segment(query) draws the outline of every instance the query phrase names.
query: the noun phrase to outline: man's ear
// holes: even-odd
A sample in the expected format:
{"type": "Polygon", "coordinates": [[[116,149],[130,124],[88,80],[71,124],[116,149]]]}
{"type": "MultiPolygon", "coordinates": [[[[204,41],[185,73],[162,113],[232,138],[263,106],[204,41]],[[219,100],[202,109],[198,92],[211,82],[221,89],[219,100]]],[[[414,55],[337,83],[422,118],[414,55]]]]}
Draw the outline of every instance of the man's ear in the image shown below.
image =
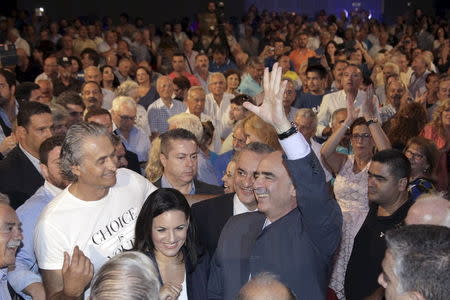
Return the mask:
{"type": "Polygon", "coordinates": [[[414,291],[409,291],[411,292],[407,292],[408,298],[412,300],[426,300],[426,299],[420,292],[414,291]]]}
{"type": "Polygon", "coordinates": [[[292,198],[296,199],[296,190],[293,184],[291,183],[289,188],[289,192],[291,197],[292,198]]]}
{"type": "Polygon", "coordinates": [[[47,179],[49,174],[48,169],[48,167],[44,164],[40,163],[40,167],[42,172],[42,174],[45,180],[46,179],[47,179]]]}
{"type": "Polygon", "coordinates": [[[399,191],[401,191],[402,192],[407,190],[408,184],[408,178],[406,177],[399,179],[398,183],[398,187],[399,191]]]}
{"type": "Polygon", "coordinates": [[[78,165],[73,165],[75,166],[71,166],[71,169],[72,173],[78,177],[79,177],[81,173],[80,168],[80,166],[78,165]]]}
{"type": "Polygon", "coordinates": [[[25,127],[21,126],[16,126],[14,133],[18,142],[19,142],[23,139],[26,134],[26,130],[27,131],[25,127]]]}
{"type": "Polygon", "coordinates": [[[160,153],[160,158],[161,164],[162,164],[164,168],[166,168],[167,160],[166,156],[162,153],[160,153]]]}

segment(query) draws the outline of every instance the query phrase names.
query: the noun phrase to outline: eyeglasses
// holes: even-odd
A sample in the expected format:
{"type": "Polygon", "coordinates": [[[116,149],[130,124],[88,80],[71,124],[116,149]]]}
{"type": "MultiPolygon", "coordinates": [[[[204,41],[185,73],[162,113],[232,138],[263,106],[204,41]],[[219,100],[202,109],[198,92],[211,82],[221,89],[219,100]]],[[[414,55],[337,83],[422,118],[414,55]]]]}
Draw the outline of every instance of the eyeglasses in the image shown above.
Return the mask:
{"type": "Polygon", "coordinates": [[[415,153],[411,151],[409,149],[405,151],[405,154],[409,157],[419,160],[422,160],[424,157],[425,156],[419,153],[415,153]]]}
{"type": "Polygon", "coordinates": [[[72,111],[70,111],[69,114],[71,117],[77,117],[82,115],[82,112],[72,111]]]}
{"type": "Polygon", "coordinates": [[[244,143],[245,145],[246,140],[244,139],[240,139],[233,135],[232,136],[233,141],[240,142],[240,143],[244,143]]]}
{"type": "Polygon", "coordinates": [[[371,134],[367,133],[362,133],[364,134],[352,134],[351,133],[350,138],[354,140],[363,139],[367,139],[371,137],[371,134]]]}
{"type": "Polygon", "coordinates": [[[295,94],[295,91],[293,90],[285,90],[284,94],[285,93],[287,95],[291,95],[295,94]]]}
{"type": "Polygon", "coordinates": [[[132,117],[133,116],[120,115],[122,116],[119,116],[122,121],[134,121],[136,120],[136,116],[132,117]]]}

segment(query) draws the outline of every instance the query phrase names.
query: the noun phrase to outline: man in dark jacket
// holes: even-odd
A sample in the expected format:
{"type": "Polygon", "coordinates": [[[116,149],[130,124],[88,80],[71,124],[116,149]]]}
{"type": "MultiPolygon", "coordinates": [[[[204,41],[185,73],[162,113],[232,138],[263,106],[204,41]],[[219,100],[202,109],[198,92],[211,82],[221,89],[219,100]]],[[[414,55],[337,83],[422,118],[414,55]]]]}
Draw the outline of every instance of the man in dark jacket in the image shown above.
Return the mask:
{"type": "Polygon", "coordinates": [[[255,179],[253,186],[258,203],[258,212],[244,214],[232,217],[224,227],[212,262],[208,290],[209,299],[234,299],[242,285],[261,272],[272,272],[301,299],[326,299],[327,287],[332,258],[340,240],[342,221],[340,209],[335,200],[330,196],[323,171],[317,158],[305,139],[289,122],[284,113],[282,102],[286,84],[281,85],[281,69],[275,63],[271,77],[266,69],[264,77],[264,86],[265,98],[262,106],[256,107],[245,102],[245,106],[275,128],[287,158],[283,158],[280,150],[267,155],[260,163],[254,175],[255,179]]]}

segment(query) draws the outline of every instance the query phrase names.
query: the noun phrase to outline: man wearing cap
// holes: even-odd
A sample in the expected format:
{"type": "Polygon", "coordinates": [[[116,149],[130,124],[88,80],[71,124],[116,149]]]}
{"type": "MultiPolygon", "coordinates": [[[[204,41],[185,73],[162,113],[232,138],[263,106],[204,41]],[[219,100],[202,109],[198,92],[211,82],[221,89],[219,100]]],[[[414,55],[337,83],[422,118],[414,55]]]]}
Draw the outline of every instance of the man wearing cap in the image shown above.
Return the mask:
{"type": "Polygon", "coordinates": [[[59,96],[62,92],[70,90],[80,93],[81,89],[81,82],[72,77],[71,70],[71,63],[68,57],[59,57],[58,60],[58,70],[59,76],[53,80],[53,93],[55,97],[59,96]]]}

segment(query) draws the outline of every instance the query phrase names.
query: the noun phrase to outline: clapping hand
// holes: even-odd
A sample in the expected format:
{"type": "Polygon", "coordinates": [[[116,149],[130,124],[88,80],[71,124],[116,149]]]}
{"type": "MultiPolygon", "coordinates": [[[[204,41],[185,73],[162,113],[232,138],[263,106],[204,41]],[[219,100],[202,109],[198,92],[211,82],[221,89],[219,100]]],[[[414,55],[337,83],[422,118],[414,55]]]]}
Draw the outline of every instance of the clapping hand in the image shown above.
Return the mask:
{"type": "Polygon", "coordinates": [[[287,82],[285,81],[281,84],[282,69],[275,63],[270,74],[267,67],[265,68],[263,81],[264,93],[264,99],[261,106],[256,106],[248,102],[243,103],[245,108],[254,113],[267,123],[273,126],[278,133],[284,132],[290,129],[291,125],[285,114],[283,104],[283,97],[287,82]]]}
{"type": "Polygon", "coordinates": [[[84,291],[90,282],[93,276],[93,266],[88,257],[87,258],[77,245],[74,249],[71,259],[67,252],[64,252],[64,259],[62,271],[63,279],[63,291],[64,295],[71,297],[78,297],[83,294],[84,291]]]}
{"type": "Polygon", "coordinates": [[[159,300],[174,300],[178,299],[182,289],[181,285],[177,285],[169,283],[165,283],[160,289],[159,296],[159,300]]]}
{"type": "Polygon", "coordinates": [[[366,95],[366,99],[363,102],[362,109],[363,115],[366,120],[367,121],[375,118],[376,117],[375,112],[375,103],[374,90],[372,85],[369,85],[367,89],[366,95]]]}

